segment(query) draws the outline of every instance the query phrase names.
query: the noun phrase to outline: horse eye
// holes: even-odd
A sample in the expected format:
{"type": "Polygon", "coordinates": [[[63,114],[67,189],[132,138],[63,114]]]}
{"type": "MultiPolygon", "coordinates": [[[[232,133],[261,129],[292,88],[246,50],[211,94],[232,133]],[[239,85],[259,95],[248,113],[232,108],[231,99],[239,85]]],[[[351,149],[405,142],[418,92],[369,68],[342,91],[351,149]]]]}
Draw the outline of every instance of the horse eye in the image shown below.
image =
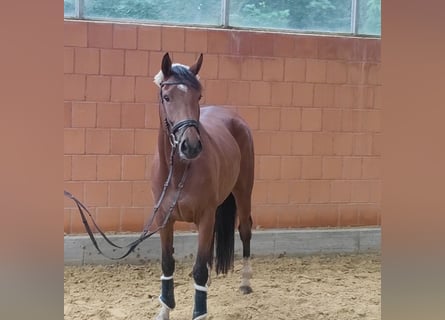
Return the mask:
{"type": "Polygon", "coordinates": [[[170,101],[170,98],[166,95],[165,96],[164,94],[163,99],[168,102],[170,101]]]}
{"type": "Polygon", "coordinates": [[[199,100],[201,100],[202,96],[201,94],[199,97],[199,100]]]}

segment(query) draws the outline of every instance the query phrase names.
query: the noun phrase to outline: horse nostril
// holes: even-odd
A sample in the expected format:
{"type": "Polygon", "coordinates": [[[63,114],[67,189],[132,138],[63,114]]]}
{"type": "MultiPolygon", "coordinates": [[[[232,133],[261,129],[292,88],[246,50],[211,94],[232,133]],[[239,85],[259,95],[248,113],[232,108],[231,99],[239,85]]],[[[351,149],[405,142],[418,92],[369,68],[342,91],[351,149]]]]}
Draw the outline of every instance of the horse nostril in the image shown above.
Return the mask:
{"type": "Polygon", "coordinates": [[[202,144],[200,140],[199,139],[197,149],[198,153],[202,151],[202,144]]]}
{"type": "Polygon", "coordinates": [[[182,153],[186,153],[188,151],[189,147],[187,141],[188,140],[184,140],[182,144],[181,145],[181,151],[182,153]]]}

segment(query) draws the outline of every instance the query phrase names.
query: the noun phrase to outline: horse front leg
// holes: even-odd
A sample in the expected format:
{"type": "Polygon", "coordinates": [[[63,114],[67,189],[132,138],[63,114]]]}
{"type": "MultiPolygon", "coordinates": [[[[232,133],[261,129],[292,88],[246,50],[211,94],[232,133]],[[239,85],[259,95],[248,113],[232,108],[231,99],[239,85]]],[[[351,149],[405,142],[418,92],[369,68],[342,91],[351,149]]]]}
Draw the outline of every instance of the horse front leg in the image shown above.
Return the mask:
{"type": "Polygon", "coordinates": [[[158,315],[154,320],[168,320],[170,319],[169,315],[171,310],[175,308],[174,287],[174,283],[173,276],[175,268],[175,261],[173,257],[174,250],[173,245],[173,222],[169,222],[165,227],[160,230],[161,245],[162,253],[162,271],[163,273],[161,277],[161,294],[159,298],[161,305],[161,309],[158,315]]]}
{"type": "Polygon", "coordinates": [[[210,265],[212,265],[214,233],[214,216],[210,212],[206,217],[206,221],[201,221],[198,227],[199,234],[198,235],[198,251],[196,261],[193,269],[193,273],[195,293],[193,315],[192,320],[199,320],[206,319],[207,315],[207,294],[210,276],[210,265]]]}

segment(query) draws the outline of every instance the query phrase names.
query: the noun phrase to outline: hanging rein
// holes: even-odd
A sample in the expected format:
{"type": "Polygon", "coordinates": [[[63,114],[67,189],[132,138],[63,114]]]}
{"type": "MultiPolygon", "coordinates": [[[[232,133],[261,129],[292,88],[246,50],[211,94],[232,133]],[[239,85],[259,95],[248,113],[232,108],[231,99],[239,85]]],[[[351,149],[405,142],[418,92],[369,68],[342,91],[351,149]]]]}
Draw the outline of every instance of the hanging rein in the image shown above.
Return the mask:
{"type": "MultiPolygon", "coordinates": [[[[178,201],[186,179],[190,163],[188,162],[183,173],[174,195],[172,203],[169,207],[167,213],[162,221],[162,224],[152,231],[148,231],[152,225],[166,194],[168,188],[172,180],[175,154],[182,136],[188,127],[195,127],[199,134],[199,122],[195,120],[191,119],[182,120],[173,125],[166,116],[164,120],[166,125],[170,144],[172,145],[169,162],[169,171],[160,196],[156,204],[153,209],[152,215],[145,225],[141,235],[134,241],[125,246],[120,246],[111,241],[99,227],[88,209],[75,197],[69,192],[64,189],[64,195],[74,201],[79,211],[82,222],[93,244],[100,254],[112,260],[119,260],[124,258],[134,251],[137,246],[146,239],[150,237],[164,227],[167,223],[178,201]],[[86,216],[85,211],[90,218],[94,226],[107,243],[116,248],[121,249],[128,249],[125,253],[118,257],[112,257],[106,254],[100,249],[86,216]],[[175,135],[181,131],[181,135],[179,139],[175,135]]],[[[164,85],[185,84],[181,82],[161,82],[160,101],[164,109],[164,104],[162,94],[162,88],[164,85]]]]}

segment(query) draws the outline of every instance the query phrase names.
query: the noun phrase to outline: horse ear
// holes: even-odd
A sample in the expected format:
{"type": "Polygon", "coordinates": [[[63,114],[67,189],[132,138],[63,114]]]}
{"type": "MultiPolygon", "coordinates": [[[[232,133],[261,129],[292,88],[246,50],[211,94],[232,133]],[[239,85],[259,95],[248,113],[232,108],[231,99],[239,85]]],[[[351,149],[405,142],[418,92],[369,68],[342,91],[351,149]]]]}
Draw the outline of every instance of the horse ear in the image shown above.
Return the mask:
{"type": "Polygon", "coordinates": [[[171,70],[172,62],[169,56],[168,52],[163,56],[162,63],[162,67],[161,69],[164,76],[165,79],[171,75],[171,70]]]}
{"type": "Polygon", "coordinates": [[[197,75],[199,73],[203,60],[203,54],[201,53],[199,57],[195,63],[195,64],[190,67],[189,70],[195,75],[197,75]]]}

